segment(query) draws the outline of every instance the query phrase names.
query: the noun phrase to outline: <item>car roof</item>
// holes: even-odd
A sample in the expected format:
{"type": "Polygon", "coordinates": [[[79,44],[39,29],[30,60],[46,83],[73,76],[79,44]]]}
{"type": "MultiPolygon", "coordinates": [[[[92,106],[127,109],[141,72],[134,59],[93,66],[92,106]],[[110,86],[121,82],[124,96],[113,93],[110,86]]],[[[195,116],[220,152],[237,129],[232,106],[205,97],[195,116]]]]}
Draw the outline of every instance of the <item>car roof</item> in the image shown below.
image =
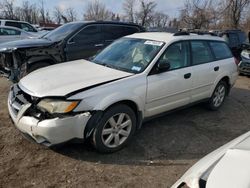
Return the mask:
{"type": "Polygon", "coordinates": [[[136,33],[125,37],[134,38],[143,39],[159,41],[163,42],[168,43],[181,40],[207,40],[220,41],[224,41],[224,39],[220,37],[208,35],[200,35],[196,34],[182,35],[174,36],[176,35],[172,33],[162,32],[146,32],[142,33],[136,33]]]}
{"type": "Polygon", "coordinates": [[[131,26],[135,26],[140,28],[143,29],[143,27],[137,24],[128,22],[111,21],[110,21],[77,21],[73,22],[69,22],[69,24],[71,23],[75,23],[90,24],[109,24],[120,25],[131,26]]]}

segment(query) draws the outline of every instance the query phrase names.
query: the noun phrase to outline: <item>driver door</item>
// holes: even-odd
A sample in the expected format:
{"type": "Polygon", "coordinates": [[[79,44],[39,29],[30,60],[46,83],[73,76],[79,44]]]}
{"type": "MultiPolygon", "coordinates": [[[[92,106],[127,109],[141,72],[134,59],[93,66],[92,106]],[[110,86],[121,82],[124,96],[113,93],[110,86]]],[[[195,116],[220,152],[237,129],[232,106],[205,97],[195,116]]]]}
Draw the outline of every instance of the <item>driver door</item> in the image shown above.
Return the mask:
{"type": "Polygon", "coordinates": [[[189,42],[178,42],[169,46],[158,61],[148,77],[147,78],[147,92],[146,101],[145,116],[148,117],[158,114],[189,104],[191,99],[192,83],[192,68],[190,65],[190,59],[189,42]],[[171,65],[168,71],[161,73],[157,73],[157,64],[160,62],[167,62],[171,65]]]}

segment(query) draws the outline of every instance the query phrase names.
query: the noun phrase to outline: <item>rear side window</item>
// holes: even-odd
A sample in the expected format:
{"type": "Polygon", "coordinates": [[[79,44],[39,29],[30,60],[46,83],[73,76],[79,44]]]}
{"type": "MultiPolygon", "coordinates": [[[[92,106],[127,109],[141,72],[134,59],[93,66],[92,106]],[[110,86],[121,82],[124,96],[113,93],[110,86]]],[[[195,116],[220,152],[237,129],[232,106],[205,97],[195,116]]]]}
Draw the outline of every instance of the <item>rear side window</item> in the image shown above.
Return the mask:
{"type": "Polygon", "coordinates": [[[213,61],[213,57],[209,47],[207,43],[208,42],[202,41],[191,41],[192,57],[192,63],[193,65],[197,65],[210,62],[213,61]]]}
{"type": "Polygon", "coordinates": [[[1,28],[0,31],[0,35],[4,36],[19,35],[21,34],[21,32],[17,30],[6,28],[1,28]]]}
{"type": "Polygon", "coordinates": [[[232,56],[231,50],[229,48],[224,42],[211,42],[209,43],[212,49],[216,59],[218,60],[222,59],[231,58],[232,56]]]}
{"type": "Polygon", "coordinates": [[[138,32],[139,32],[139,29],[135,27],[126,26],[106,25],[101,25],[102,29],[104,40],[114,40],[122,37],[128,35],[138,32]]]}

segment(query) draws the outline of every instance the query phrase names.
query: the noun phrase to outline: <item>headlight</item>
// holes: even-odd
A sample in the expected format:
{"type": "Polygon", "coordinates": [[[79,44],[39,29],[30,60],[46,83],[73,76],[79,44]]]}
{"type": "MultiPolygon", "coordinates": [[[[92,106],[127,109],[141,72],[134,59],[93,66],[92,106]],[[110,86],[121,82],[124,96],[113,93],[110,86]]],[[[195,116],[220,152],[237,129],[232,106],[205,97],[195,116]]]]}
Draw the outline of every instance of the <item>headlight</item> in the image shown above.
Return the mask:
{"type": "Polygon", "coordinates": [[[67,101],[52,99],[44,99],[38,103],[38,107],[43,110],[45,110],[51,114],[56,113],[66,113],[70,112],[78,105],[80,101],[67,101]]]}

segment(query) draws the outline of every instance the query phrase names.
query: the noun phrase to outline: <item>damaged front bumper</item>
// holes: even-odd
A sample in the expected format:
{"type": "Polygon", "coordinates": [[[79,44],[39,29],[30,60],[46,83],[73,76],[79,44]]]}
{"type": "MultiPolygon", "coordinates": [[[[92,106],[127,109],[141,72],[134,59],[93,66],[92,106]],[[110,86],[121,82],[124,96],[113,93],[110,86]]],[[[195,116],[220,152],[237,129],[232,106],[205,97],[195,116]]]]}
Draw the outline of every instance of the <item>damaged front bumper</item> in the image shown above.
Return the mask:
{"type": "Polygon", "coordinates": [[[87,112],[70,116],[64,117],[58,117],[51,119],[40,120],[36,117],[30,116],[26,113],[31,108],[32,104],[30,103],[20,104],[20,100],[16,98],[18,97],[13,95],[12,89],[8,97],[8,108],[10,116],[14,123],[17,128],[23,133],[31,138],[37,143],[42,144],[46,146],[50,146],[62,143],[69,141],[73,139],[84,139],[84,131],[88,121],[91,117],[91,114],[87,112]]]}

